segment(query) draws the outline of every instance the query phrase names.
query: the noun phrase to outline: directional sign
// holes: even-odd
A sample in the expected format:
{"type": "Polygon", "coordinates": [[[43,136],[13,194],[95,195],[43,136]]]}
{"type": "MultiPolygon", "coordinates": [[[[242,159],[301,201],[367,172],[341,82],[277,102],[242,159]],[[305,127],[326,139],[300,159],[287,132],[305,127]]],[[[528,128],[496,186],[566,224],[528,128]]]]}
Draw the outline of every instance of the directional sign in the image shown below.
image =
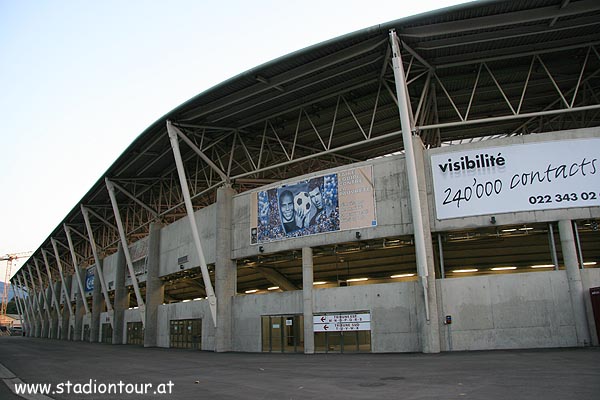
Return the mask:
{"type": "Polygon", "coordinates": [[[336,332],[343,331],[367,331],[371,330],[370,321],[365,322],[351,322],[343,323],[321,324],[313,324],[313,332],[323,332],[332,331],[336,332]]]}
{"type": "Polygon", "coordinates": [[[313,316],[313,324],[327,324],[343,322],[370,322],[370,313],[362,313],[352,314],[346,313],[344,314],[339,314],[317,315],[313,316]]]}
{"type": "Polygon", "coordinates": [[[349,314],[339,314],[317,315],[313,316],[313,332],[342,331],[361,331],[370,330],[370,313],[359,313],[353,314],[347,313],[349,314]]]}

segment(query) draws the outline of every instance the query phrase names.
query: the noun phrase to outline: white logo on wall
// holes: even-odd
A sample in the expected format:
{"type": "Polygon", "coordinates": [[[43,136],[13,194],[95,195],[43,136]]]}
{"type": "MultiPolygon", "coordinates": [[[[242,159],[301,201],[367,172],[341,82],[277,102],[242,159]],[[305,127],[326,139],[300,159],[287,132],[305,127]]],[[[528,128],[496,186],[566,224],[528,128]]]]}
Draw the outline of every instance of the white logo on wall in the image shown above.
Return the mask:
{"type": "Polygon", "coordinates": [[[437,219],[441,219],[511,212],[545,210],[562,208],[600,206],[600,138],[561,141],[553,141],[514,145],[432,155],[431,162],[437,219]]]}

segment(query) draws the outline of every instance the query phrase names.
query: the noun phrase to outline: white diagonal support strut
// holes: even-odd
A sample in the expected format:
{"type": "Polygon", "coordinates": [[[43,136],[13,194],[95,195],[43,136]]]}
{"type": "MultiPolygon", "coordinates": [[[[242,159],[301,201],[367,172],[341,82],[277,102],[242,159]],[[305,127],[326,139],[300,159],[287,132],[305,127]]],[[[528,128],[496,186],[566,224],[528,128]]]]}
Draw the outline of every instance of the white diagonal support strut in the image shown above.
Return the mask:
{"type": "Polygon", "coordinates": [[[50,267],[48,260],[47,254],[45,250],[42,250],[42,255],[48,277],[48,284],[50,288],[52,295],[52,302],[57,313],[59,324],[59,330],[62,329],[62,315],[58,299],[53,283],[50,267]]]}
{"type": "Polygon", "coordinates": [[[61,282],[61,286],[63,294],[65,299],[64,301],[68,309],[69,313],[69,326],[72,330],[74,328],[75,318],[73,308],[71,303],[70,294],[68,290],[67,290],[65,277],[63,271],[62,264],[55,239],[51,237],[51,241],[54,252],[55,257],[59,271],[61,282]]]}
{"type": "Polygon", "coordinates": [[[176,136],[180,136],[182,140],[205,162],[218,174],[222,181],[227,183],[230,181],[229,177],[225,174],[221,168],[220,168],[199,148],[178,128],[172,125],[171,121],[167,121],[167,125],[169,132],[169,137],[172,131],[176,136]]]}
{"type": "MultiPolygon", "coordinates": [[[[34,303],[34,296],[30,294],[33,291],[29,290],[26,292],[29,294],[26,298],[23,294],[21,294],[22,302],[25,306],[25,311],[29,310],[29,318],[30,324],[28,329],[31,334],[33,334],[32,327],[36,318],[34,303]]],[[[17,287],[23,292],[25,292],[23,283],[21,280],[20,274],[16,274],[14,279],[16,278],[17,283],[17,287]]],[[[22,278],[25,279],[24,273],[22,278]]]]}
{"type": "Polygon", "coordinates": [[[115,182],[110,181],[114,187],[131,199],[143,208],[150,212],[155,218],[159,218],[159,213],[151,207],[147,205],[127,190],[115,182]]]}
{"type": "Polygon", "coordinates": [[[112,182],[107,178],[105,178],[106,185],[108,190],[118,230],[126,261],[127,266],[136,297],[138,309],[140,313],[142,324],[145,328],[145,306],[143,297],[142,297],[137,279],[134,269],[125,232],[118,207],[115,194],[115,188],[112,182]]]}
{"type": "Polygon", "coordinates": [[[217,324],[216,313],[217,301],[210,278],[197,226],[194,215],[194,210],[192,204],[182,159],[179,147],[178,136],[178,129],[173,126],[170,121],[167,121],[167,129],[174,155],[176,165],[186,208],[188,218],[190,223],[192,234],[199,258],[201,271],[206,293],[208,300],[213,321],[215,328],[217,324]]]}
{"type": "MultiPolygon", "coordinates": [[[[25,308],[25,302],[21,303],[21,298],[19,292],[20,288],[17,284],[16,286],[11,279],[10,283],[13,293],[13,298],[15,302],[20,319],[24,322],[25,327],[29,333],[31,330],[31,324],[33,320],[29,311],[29,307],[25,308]]],[[[9,283],[4,283],[7,284],[9,283]]]]}
{"type": "Polygon", "coordinates": [[[393,69],[394,73],[396,90],[398,98],[398,106],[400,117],[407,169],[412,218],[415,241],[417,270],[421,280],[424,290],[424,296],[426,319],[429,322],[429,304],[427,290],[428,283],[427,282],[428,271],[427,264],[427,255],[425,241],[421,206],[415,157],[412,138],[413,128],[408,110],[409,104],[405,77],[398,38],[394,30],[390,30],[390,36],[392,52],[393,69]]]}
{"type": "MultiPolygon", "coordinates": [[[[46,291],[43,286],[43,282],[40,269],[36,258],[33,258],[33,260],[35,265],[39,283],[40,287],[40,291],[42,295],[42,298],[44,302],[44,306],[49,322],[51,319],[51,315],[50,310],[51,306],[49,301],[48,300],[47,296],[46,291]]],[[[49,284],[50,286],[50,281],[49,284]]]]}
{"type": "MultiPolygon", "coordinates": [[[[27,264],[27,269],[29,273],[29,282],[27,279],[25,272],[23,272],[23,283],[29,283],[29,287],[32,287],[28,297],[31,299],[32,304],[37,310],[39,318],[40,323],[43,321],[42,304],[40,303],[39,294],[36,289],[35,280],[31,271],[31,268],[29,264],[27,264]]],[[[20,278],[18,275],[19,283],[21,284],[20,278]]]]}
{"type": "Polygon", "coordinates": [[[85,298],[85,293],[81,279],[81,277],[74,247],[71,235],[71,229],[65,224],[63,224],[66,235],[73,264],[77,281],[77,287],[79,290],[80,294],[84,307],[86,316],[90,314],[89,307],[85,298]]]}
{"type": "MultiPolygon", "coordinates": [[[[95,266],[97,274],[95,275],[98,277],[105,302],[107,308],[107,312],[111,315],[110,321],[111,327],[114,328],[113,324],[113,320],[112,316],[113,310],[104,276],[101,261],[98,254],[97,248],[93,234],[89,217],[88,209],[82,205],[80,205],[85,224],[88,237],[94,258],[95,262],[95,266]]],[[[93,284],[97,284],[96,282],[93,284]]]]}

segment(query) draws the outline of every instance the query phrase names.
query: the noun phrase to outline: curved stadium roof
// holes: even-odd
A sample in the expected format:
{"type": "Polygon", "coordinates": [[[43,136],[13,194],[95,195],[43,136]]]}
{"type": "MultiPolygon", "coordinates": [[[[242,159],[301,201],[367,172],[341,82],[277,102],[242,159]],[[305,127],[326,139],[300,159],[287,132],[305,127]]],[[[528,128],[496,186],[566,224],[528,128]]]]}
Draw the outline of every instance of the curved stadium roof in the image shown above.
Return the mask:
{"type": "MultiPolygon", "coordinates": [[[[195,207],[201,208],[214,202],[216,189],[223,184],[223,174],[239,192],[272,182],[335,166],[369,159],[403,150],[391,64],[389,37],[392,28],[403,44],[402,54],[416,131],[428,147],[502,136],[534,133],[600,125],[600,2],[594,1],[523,0],[519,1],[487,1],[466,4],[381,24],[309,47],[249,70],[198,95],[166,114],[149,127],[131,144],[39,247],[33,256],[40,259],[43,248],[52,254],[50,239],[66,244],[63,223],[80,233],[85,232],[80,203],[93,211],[93,228],[99,245],[106,255],[114,252],[119,239],[104,177],[118,185],[117,198],[129,240],[134,241],[147,235],[150,222],[159,219],[168,223],[181,218],[185,211],[166,127],[167,120],[172,121],[201,152],[215,164],[212,168],[187,144],[181,143],[181,147],[195,207]]],[[[74,236],[76,249],[84,265],[93,263],[90,247],[83,234],[74,236]]],[[[65,244],[58,250],[69,261],[68,248],[65,244]]]]}

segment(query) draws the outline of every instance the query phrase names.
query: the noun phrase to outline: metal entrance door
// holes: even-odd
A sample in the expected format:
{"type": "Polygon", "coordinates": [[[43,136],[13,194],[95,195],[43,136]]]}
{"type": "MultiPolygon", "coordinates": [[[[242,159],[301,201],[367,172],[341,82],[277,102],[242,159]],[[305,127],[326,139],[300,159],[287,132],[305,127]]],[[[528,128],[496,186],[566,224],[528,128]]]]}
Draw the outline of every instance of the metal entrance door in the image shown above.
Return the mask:
{"type": "Polygon", "coordinates": [[[174,348],[201,349],[202,325],[202,319],[187,319],[185,320],[170,320],[170,347],[174,348]]]}
{"type": "Polygon", "coordinates": [[[112,342],[113,329],[110,323],[103,323],[102,326],[102,342],[105,343],[111,344],[112,342]]]}
{"type": "Polygon", "coordinates": [[[262,316],[262,348],[263,352],[271,352],[304,353],[304,340],[303,319],[303,315],[287,315],[285,316],[262,316]]]}
{"type": "Polygon", "coordinates": [[[371,351],[371,344],[370,331],[333,331],[329,332],[315,332],[315,352],[332,353],[346,353],[369,352],[371,351]]]}
{"type": "Polygon", "coordinates": [[[90,326],[89,324],[85,324],[83,330],[83,341],[85,341],[89,342],[90,338],[90,326]]]}
{"type": "Polygon", "coordinates": [[[144,344],[144,332],[142,322],[127,322],[127,344],[142,345],[144,344]]]}

